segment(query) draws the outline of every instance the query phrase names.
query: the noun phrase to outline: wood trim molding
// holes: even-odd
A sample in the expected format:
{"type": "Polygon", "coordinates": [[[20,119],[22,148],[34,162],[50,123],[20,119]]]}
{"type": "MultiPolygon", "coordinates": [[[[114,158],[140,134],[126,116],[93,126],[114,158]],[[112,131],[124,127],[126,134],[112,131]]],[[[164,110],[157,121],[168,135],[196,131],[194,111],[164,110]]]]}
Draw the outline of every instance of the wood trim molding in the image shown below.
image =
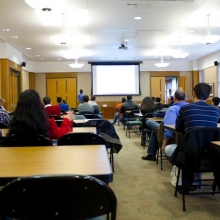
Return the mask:
{"type": "Polygon", "coordinates": [[[161,76],[159,77],[172,76],[180,76],[180,72],[178,71],[150,71],[149,74],[150,72],[150,77],[161,76]]]}

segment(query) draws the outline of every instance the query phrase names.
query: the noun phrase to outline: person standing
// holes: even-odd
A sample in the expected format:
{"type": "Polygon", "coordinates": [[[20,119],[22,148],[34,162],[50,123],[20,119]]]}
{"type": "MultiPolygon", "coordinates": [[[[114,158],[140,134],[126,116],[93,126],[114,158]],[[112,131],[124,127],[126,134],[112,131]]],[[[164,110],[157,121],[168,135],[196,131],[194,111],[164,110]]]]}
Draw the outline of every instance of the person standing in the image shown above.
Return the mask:
{"type": "Polygon", "coordinates": [[[78,101],[79,103],[83,103],[84,102],[83,99],[83,95],[84,97],[83,93],[83,89],[80,89],[79,92],[78,97],[78,101]]]}

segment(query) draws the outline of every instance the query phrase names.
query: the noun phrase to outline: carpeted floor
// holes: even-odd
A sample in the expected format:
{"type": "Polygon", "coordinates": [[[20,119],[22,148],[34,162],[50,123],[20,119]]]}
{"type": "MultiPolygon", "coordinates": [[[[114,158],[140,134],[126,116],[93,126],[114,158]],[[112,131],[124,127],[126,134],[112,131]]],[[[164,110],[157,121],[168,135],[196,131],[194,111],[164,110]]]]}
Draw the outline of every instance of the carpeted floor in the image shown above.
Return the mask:
{"type": "Polygon", "coordinates": [[[174,188],[170,182],[170,174],[172,166],[166,159],[163,163],[165,169],[160,171],[160,165],[152,161],[145,161],[140,158],[146,154],[146,149],[140,146],[140,136],[133,133],[130,138],[126,137],[125,132],[122,125],[115,125],[115,129],[121,140],[123,147],[119,153],[114,155],[115,171],[113,177],[113,182],[109,184],[116,194],[118,203],[117,210],[117,220],[143,220],[148,219],[155,220],[159,219],[168,220],[176,219],[183,220],[181,219],[194,220],[198,219],[211,220],[220,219],[220,193],[214,196],[210,195],[190,195],[186,196],[186,212],[182,212],[182,196],[178,193],[178,197],[174,197],[174,188]]]}

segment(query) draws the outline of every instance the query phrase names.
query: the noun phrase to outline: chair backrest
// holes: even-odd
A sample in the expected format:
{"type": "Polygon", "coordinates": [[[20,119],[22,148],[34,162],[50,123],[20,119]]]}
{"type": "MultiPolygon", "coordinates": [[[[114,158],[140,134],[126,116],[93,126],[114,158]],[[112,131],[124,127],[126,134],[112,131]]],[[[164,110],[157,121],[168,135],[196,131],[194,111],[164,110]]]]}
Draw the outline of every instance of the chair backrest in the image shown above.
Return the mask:
{"type": "Polygon", "coordinates": [[[0,123],[0,128],[8,128],[8,126],[4,125],[6,124],[0,123]]]}
{"type": "Polygon", "coordinates": [[[95,118],[99,119],[99,117],[95,114],[84,114],[85,118],[88,119],[95,119],[95,118]]]}
{"type": "Polygon", "coordinates": [[[92,133],[84,133],[78,132],[80,133],[75,132],[73,133],[68,133],[64,135],[59,139],[57,144],[58,146],[65,145],[103,145],[107,146],[107,144],[105,140],[101,135],[92,133]]]}
{"type": "MultiPolygon", "coordinates": [[[[215,156],[218,157],[216,153],[215,149],[214,149],[210,147],[211,143],[211,141],[216,141],[220,140],[220,128],[214,127],[201,127],[199,128],[195,128],[190,130],[185,134],[184,135],[179,142],[175,150],[169,160],[172,164],[185,169],[196,170],[200,169],[201,161],[204,159],[208,159],[212,158],[212,160],[215,156]]],[[[219,162],[220,162],[220,158],[216,158],[219,162]]]]}
{"type": "Polygon", "coordinates": [[[79,115],[75,115],[75,119],[86,119],[84,115],[83,115],[77,114],[79,115]]]}
{"type": "Polygon", "coordinates": [[[49,139],[42,135],[38,134],[12,134],[7,136],[6,136],[5,140],[4,138],[3,146],[8,146],[6,147],[15,146],[52,146],[52,142],[49,139]]]}
{"type": "Polygon", "coordinates": [[[91,218],[111,213],[111,219],[115,220],[116,218],[117,200],[115,195],[111,188],[101,181],[91,176],[71,175],[59,175],[51,176],[45,175],[47,176],[32,176],[20,178],[17,179],[4,186],[0,193],[0,215],[15,219],[23,219],[36,220],[40,219],[45,220],[65,220],[63,219],[73,220],[78,219],[78,220],[91,218]]]}

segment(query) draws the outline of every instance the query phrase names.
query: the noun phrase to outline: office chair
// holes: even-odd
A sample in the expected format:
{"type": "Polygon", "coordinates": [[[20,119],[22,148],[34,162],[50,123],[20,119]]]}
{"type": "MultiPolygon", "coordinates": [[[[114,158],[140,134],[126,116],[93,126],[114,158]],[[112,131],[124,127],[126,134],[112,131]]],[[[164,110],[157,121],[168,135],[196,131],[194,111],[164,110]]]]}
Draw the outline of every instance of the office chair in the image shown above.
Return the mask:
{"type": "Polygon", "coordinates": [[[111,220],[115,220],[116,218],[117,200],[113,190],[101,181],[91,176],[75,175],[42,175],[37,176],[29,176],[16,179],[4,186],[0,193],[0,215],[3,217],[8,217],[13,219],[46,220],[62,220],[66,219],[71,220],[81,220],[93,218],[98,216],[107,215],[107,219],[109,219],[109,214],[111,220]]]}
{"type": "Polygon", "coordinates": [[[143,123],[139,120],[136,120],[136,118],[134,114],[135,113],[139,113],[139,110],[126,110],[124,113],[125,126],[124,129],[126,126],[126,137],[128,133],[128,135],[130,139],[130,134],[132,133],[136,133],[136,134],[140,133],[140,127],[142,124],[143,123]],[[132,131],[133,126],[134,128],[132,131]],[[138,125],[138,130],[137,128],[138,125]]]}
{"type": "Polygon", "coordinates": [[[151,130],[146,127],[146,120],[149,118],[153,118],[153,117],[152,113],[148,113],[144,115],[141,120],[142,122],[142,124],[140,128],[141,132],[141,147],[142,145],[144,150],[145,149],[147,136],[149,140],[149,138],[151,131],[151,130]]]}
{"type": "Polygon", "coordinates": [[[8,128],[8,126],[4,125],[6,124],[0,123],[0,128],[8,128]]]}
{"type": "Polygon", "coordinates": [[[107,146],[107,144],[103,137],[101,135],[87,132],[89,133],[78,132],[80,133],[75,132],[73,133],[68,133],[64,135],[58,140],[57,144],[58,146],[67,145],[103,145],[107,146]]]}
{"type": "Polygon", "coordinates": [[[220,155],[219,151],[211,147],[211,141],[215,141],[220,140],[220,129],[216,127],[199,127],[201,128],[196,128],[189,131],[183,136],[172,155],[169,159],[171,163],[179,168],[175,190],[174,196],[177,196],[177,192],[180,187],[181,189],[182,197],[183,211],[186,211],[185,198],[186,194],[214,194],[220,192],[215,192],[216,184],[220,190],[220,155]],[[204,173],[207,172],[213,172],[215,179],[208,179],[194,180],[194,173],[204,173]],[[207,187],[208,185],[212,189],[206,192],[201,191],[197,192],[190,192],[190,188],[191,188],[194,181],[200,182],[202,183],[197,183],[197,187],[200,188],[203,186],[207,187]],[[178,185],[181,169],[182,171],[182,186],[178,185]],[[212,181],[212,184],[202,184],[206,181],[212,181]]]}
{"type": "Polygon", "coordinates": [[[6,137],[3,142],[3,146],[5,147],[22,146],[53,146],[51,141],[46,137],[42,135],[38,134],[13,134],[6,136],[6,137]]]}

